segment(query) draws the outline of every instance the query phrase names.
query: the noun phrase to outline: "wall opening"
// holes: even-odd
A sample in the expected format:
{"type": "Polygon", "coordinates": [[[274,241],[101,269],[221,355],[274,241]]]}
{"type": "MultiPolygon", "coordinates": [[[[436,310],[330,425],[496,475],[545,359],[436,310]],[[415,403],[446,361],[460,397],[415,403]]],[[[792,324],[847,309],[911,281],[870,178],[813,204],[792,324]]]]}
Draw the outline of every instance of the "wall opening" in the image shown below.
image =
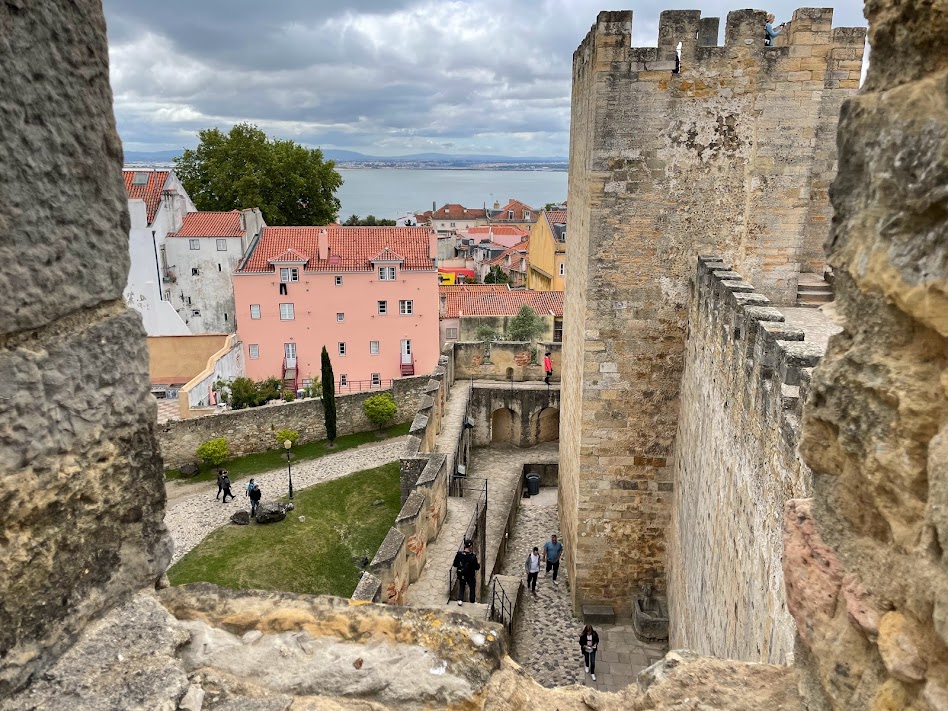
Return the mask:
{"type": "Polygon", "coordinates": [[[536,431],[538,443],[547,442],[559,441],[559,409],[552,407],[547,407],[540,412],[537,421],[537,427],[536,431]]]}
{"type": "Polygon", "coordinates": [[[497,410],[492,413],[491,422],[491,443],[510,443],[516,441],[514,436],[516,415],[511,409],[505,407],[497,410]]]}

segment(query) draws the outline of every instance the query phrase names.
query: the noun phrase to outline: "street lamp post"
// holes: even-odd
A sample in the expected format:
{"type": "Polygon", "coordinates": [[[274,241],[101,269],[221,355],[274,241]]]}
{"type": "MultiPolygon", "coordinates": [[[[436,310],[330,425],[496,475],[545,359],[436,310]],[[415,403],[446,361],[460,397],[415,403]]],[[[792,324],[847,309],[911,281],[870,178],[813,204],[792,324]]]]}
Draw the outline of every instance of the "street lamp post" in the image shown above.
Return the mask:
{"type": "Polygon", "coordinates": [[[286,450],[285,454],[288,466],[288,477],[289,499],[293,500],[293,487],[291,466],[292,452],[291,454],[292,441],[288,439],[283,443],[286,450]]]}

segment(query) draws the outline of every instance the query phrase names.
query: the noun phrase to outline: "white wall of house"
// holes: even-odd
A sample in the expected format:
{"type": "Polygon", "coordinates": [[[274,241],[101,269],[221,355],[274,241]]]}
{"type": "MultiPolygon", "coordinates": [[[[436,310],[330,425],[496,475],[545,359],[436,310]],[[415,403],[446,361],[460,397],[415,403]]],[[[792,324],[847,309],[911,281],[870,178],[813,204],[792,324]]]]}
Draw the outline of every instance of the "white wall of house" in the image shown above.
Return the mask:
{"type": "Polygon", "coordinates": [[[167,258],[174,271],[177,281],[172,286],[172,302],[178,313],[192,333],[232,333],[236,331],[234,294],[232,276],[240,261],[243,251],[242,237],[212,238],[169,237],[166,242],[167,258]],[[200,249],[192,249],[192,241],[198,245],[200,249]]]}
{"type": "MultiPolygon", "coordinates": [[[[152,223],[148,223],[145,202],[139,199],[128,201],[131,224],[129,232],[129,245],[131,261],[129,275],[124,295],[127,304],[141,314],[146,332],[149,336],[185,335],[192,333],[166,297],[169,284],[163,281],[165,274],[165,264],[162,260],[167,232],[178,229],[185,210],[194,210],[194,206],[184,193],[179,183],[176,188],[180,194],[174,199],[163,198],[152,223]]],[[[170,175],[167,187],[173,187],[177,180],[170,175]]]]}

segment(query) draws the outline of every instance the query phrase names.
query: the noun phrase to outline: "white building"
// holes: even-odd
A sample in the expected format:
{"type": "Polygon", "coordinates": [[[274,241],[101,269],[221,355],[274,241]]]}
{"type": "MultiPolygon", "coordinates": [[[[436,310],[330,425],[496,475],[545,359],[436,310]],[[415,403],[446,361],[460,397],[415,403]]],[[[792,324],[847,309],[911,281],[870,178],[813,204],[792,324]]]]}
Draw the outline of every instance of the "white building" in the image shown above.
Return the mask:
{"type": "Polygon", "coordinates": [[[186,335],[192,333],[170,302],[171,295],[165,255],[166,235],[179,229],[185,215],[196,209],[175,175],[167,170],[127,169],[123,171],[130,216],[129,244],[131,263],[127,285],[124,292],[125,301],[141,315],[148,336],[186,335]]]}
{"type": "Polygon", "coordinates": [[[171,303],[192,333],[232,333],[236,331],[234,294],[232,276],[248,246],[266,225],[258,208],[223,212],[192,212],[185,216],[179,229],[166,237],[166,256],[170,278],[171,303]]]}

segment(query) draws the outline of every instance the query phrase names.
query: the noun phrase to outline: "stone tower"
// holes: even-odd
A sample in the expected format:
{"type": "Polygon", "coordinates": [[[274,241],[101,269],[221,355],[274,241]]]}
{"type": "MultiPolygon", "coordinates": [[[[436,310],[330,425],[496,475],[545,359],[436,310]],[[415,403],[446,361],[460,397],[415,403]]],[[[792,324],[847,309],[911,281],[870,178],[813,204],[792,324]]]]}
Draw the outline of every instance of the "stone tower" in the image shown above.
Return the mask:
{"type": "Polygon", "coordinates": [[[776,47],[763,46],[764,12],[745,10],[729,13],[723,46],[717,46],[719,19],[701,17],[699,11],[667,11],[660,16],[658,48],[631,48],[632,11],[603,12],[574,55],[569,190],[570,221],[569,282],[566,291],[560,486],[560,509],[575,603],[607,603],[628,614],[633,594],[645,584],[665,590],[665,537],[670,515],[674,445],[687,316],[688,282],[697,254],[720,254],[776,304],[793,302],[800,271],[823,272],[822,247],[831,213],[826,190],[835,170],[835,134],[840,103],[858,88],[865,28],[833,28],[830,9],[800,9],[776,47]]]}

